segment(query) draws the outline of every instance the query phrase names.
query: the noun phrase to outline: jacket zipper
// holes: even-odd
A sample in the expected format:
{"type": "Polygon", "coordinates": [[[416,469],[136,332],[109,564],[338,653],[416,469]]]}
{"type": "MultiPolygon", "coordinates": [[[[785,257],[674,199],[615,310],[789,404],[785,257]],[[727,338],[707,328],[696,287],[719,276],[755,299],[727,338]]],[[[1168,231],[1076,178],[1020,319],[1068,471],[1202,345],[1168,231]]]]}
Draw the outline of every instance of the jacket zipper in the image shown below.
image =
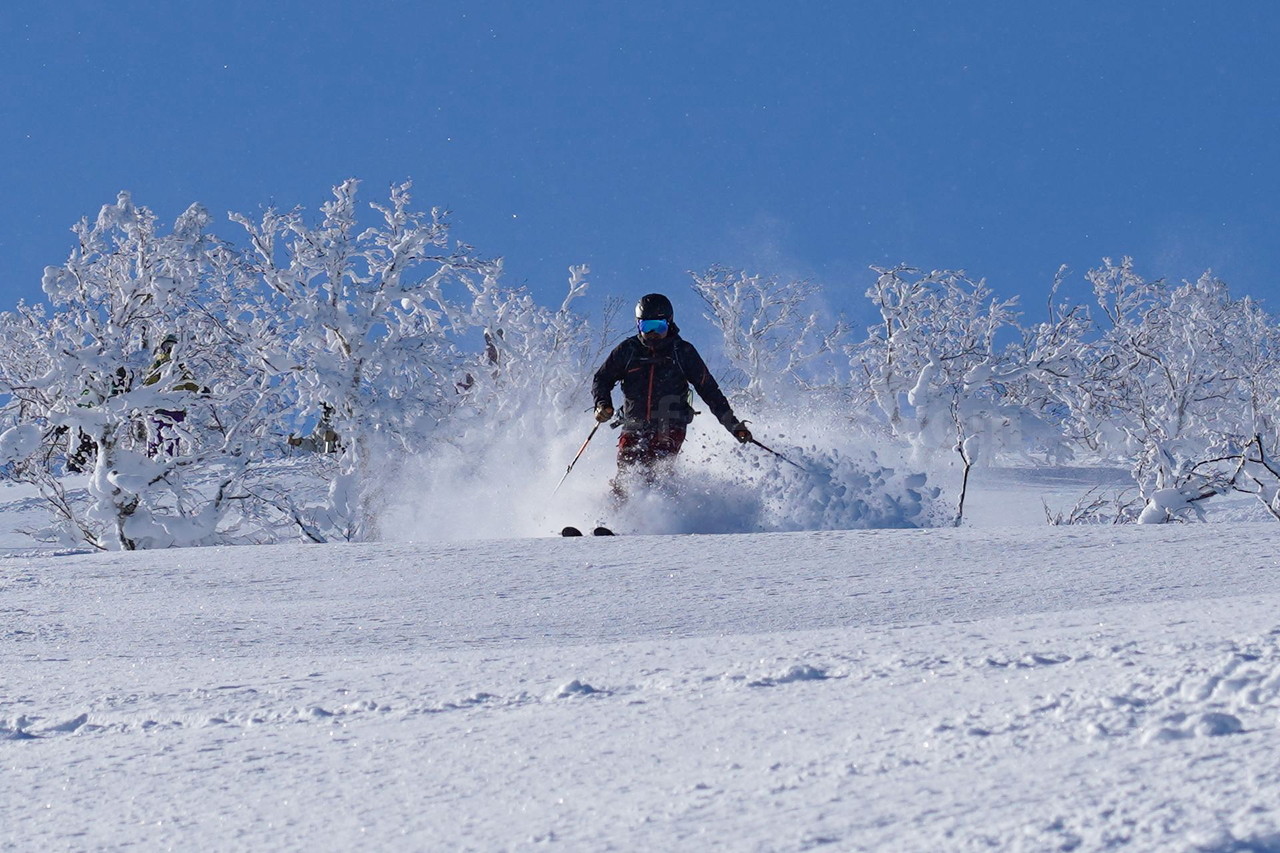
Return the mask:
{"type": "Polygon", "coordinates": [[[656,366],[655,364],[651,364],[646,406],[646,421],[652,421],[652,400],[654,385],[656,366]]]}

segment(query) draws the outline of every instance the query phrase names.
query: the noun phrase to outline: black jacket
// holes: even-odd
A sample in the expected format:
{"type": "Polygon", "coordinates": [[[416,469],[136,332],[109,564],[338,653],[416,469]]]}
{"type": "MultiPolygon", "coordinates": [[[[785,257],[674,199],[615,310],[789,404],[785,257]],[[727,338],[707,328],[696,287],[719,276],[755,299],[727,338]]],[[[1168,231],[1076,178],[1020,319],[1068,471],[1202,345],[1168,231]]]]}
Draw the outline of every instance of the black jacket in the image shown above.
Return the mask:
{"type": "Polygon", "coordinates": [[[622,429],[631,431],[683,427],[693,419],[694,411],[690,403],[689,386],[694,387],[713,415],[731,432],[737,424],[737,420],[725,396],[694,346],[681,338],[674,326],[666,337],[649,346],[638,335],[627,338],[614,349],[593,377],[593,396],[596,405],[612,405],[612,387],[620,381],[624,399],[622,410],[622,429]]]}

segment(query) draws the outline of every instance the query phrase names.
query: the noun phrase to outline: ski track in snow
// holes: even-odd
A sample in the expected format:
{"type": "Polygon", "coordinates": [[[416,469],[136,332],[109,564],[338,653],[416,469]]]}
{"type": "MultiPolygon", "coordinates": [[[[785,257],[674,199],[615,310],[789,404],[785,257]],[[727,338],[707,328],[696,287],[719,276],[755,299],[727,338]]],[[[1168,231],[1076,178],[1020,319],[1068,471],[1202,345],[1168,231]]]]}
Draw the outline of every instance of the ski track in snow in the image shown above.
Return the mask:
{"type": "Polygon", "coordinates": [[[1057,850],[1280,851],[1280,754],[1274,747],[1280,715],[1280,528],[1240,525],[849,532],[185,550],[117,555],[16,556],[0,561],[0,841],[2,849],[396,849],[1057,850]]]}

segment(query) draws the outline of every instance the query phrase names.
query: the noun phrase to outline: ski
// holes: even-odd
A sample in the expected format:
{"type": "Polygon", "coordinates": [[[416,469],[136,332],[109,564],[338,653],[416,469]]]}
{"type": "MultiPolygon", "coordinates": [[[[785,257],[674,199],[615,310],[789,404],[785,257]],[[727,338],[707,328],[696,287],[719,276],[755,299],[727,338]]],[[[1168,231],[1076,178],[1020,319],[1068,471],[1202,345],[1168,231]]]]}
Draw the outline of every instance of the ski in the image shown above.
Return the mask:
{"type": "MultiPolygon", "coordinates": [[[[572,526],[568,526],[563,528],[560,535],[563,537],[579,537],[584,535],[580,529],[572,526]]],[[[592,535],[597,536],[612,536],[617,535],[610,529],[603,526],[597,526],[592,531],[592,535]]]]}

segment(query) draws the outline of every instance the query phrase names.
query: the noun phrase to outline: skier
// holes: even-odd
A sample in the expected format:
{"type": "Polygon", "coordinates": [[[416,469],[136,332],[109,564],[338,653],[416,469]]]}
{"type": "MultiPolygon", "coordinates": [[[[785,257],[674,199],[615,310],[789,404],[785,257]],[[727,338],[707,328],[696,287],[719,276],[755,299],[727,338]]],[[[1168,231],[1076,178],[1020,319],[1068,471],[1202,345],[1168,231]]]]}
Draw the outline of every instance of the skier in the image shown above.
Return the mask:
{"type": "MultiPolygon", "coordinates": [[[[694,415],[689,392],[691,384],[719,422],[743,444],[752,441],[752,432],[737,417],[694,345],[680,337],[669,298],[656,293],[643,296],[636,305],[637,334],[619,343],[593,377],[593,392],[596,421],[602,423],[613,419],[612,388],[620,382],[624,398],[617,458],[620,475],[635,471],[650,483],[655,480],[659,463],[673,458],[681,450],[687,427],[694,415]]],[[[614,490],[621,496],[621,487],[615,479],[614,490]]]]}

